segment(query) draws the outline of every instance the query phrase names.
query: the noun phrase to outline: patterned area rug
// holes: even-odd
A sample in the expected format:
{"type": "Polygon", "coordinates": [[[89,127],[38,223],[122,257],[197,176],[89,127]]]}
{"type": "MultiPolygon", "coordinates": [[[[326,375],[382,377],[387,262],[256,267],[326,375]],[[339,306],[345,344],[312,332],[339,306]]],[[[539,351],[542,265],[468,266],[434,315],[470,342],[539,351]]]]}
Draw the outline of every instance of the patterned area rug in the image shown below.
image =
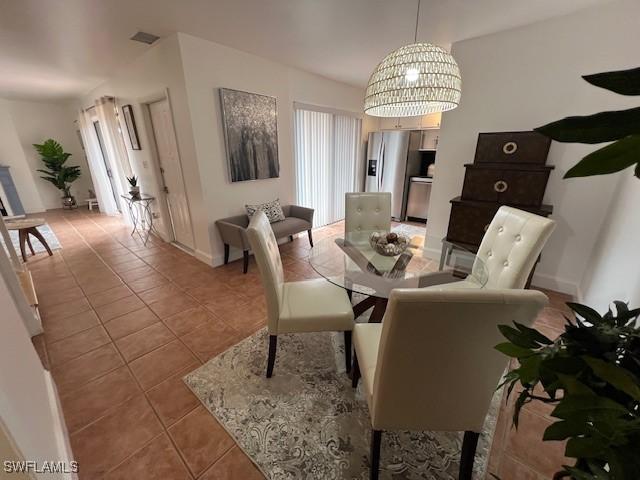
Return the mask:
{"type": "MultiPolygon", "coordinates": [[[[62,249],[61,245],[57,237],[48,224],[45,224],[36,228],[43,236],[47,242],[51,250],[62,249]]],[[[20,255],[19,235],[17,230],[10,230],[9,232],[13,246],[18,255],[20,255]]],[[[45,247],[41,244],[39,240],[32,236],[30,236],[32,246],[36,254],[46,251],[45,247]]],[[[26,248],[27,256],[31,253],[27,244],[26,248]]],[[[0,235],[0,242],[3,246],[4,244],[0,235]]]]}
{"type": "MultiPolygon", "coordinates": [[[[184,378],[186,383],[269,479],[369,479],[370,421],[366,401],[361,392],[362,382],[356,392],[344,370],[344,347],[341,334],[327,333],[279,335],[277,357],[273,378],[265,379],[267,332],[263,329],[213,359],[184,378]]],[[[462,435],[458,433],[428,432],[384,432],[383,437],[380,479],[410,479],[457,480],[462,435]]],[[[476,456],[474,478],[483,478],[500,401],[499,395],[495,395],[480,439],[476,456]]]]}

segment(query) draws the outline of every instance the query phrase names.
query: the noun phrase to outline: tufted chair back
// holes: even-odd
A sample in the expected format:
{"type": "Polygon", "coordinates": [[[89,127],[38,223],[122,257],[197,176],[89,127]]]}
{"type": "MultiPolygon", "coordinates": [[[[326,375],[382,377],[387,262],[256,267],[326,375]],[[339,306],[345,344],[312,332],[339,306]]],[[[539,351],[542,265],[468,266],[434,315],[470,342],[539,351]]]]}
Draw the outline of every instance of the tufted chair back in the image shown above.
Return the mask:
{"type": "Polygon", "coordinates": [[[503,205],[498,211],[486,231],[477,253],[478,258],[484,262],[489,277],[485,288],[509,289],[521,289],[525,287],[529,275],[542,249],[555,227],[555,221],[524,211],[503,205]]]}
{"type": "Polygon", "coordinates": [[[542,292],[533,290],[488,290],[482,289],[460,290],[394,289],[391,294],[382,325],[370,403],[373,428],[379,430],[481,431],[492,397],[508,362],[508,358],[493,348],[496,344],[505,341],[497,327],[500,323],[512,325],[514,321],[527,326],[531,325],[548,300],[542,292]]]}
{"type": "Polygon", "coordinates": [[[363,231],[390,231],[391,225],[391,192],[380,192],[376,193],[345,193],[345,235],[354,234],[363,231]]]}
{"type": "Polygon", "coordinates": [[[264,212],[258,211],[251,218],[247,231],[247,236],[258,265],[266,295],[268,314],[268,332],[277,332],[278,321],[280,316],[280,310],[284,280],[283,269],[278,245],[269,221],[264,212]]]}

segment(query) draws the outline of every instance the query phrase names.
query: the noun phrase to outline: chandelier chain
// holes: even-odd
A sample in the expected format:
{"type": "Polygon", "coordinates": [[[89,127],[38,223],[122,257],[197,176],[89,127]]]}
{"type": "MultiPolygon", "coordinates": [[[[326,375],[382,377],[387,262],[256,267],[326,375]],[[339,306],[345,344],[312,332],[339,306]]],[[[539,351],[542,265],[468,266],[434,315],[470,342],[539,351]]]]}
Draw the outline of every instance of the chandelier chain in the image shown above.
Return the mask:
{"type": "Polygon", "coordinates": [[[414,43],[417,43],[418,28],[419,22],[420,8],[421,4],[421,0],[418,0],[417,11],[415,27],[414,39],[414,43]]]}

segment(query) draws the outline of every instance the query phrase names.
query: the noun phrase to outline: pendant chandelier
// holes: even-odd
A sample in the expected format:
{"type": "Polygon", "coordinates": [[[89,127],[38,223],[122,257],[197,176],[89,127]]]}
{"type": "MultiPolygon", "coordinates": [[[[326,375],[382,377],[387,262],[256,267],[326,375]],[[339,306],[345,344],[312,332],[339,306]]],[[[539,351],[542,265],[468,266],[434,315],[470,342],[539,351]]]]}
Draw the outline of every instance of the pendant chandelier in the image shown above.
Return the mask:
{"type": "Polygon", "coordinates": [[[451,110],[458,106],[461,96],[461,77],[458,65],[452,55],[441,47],[428,43],[417,43],[420,4],[419,0],[413,44],[404,46],[387,55],[376,68],[370,77],[365,95],[364,110],[368,115],[382,117],[397,117],[416,116],[451,110]]]}

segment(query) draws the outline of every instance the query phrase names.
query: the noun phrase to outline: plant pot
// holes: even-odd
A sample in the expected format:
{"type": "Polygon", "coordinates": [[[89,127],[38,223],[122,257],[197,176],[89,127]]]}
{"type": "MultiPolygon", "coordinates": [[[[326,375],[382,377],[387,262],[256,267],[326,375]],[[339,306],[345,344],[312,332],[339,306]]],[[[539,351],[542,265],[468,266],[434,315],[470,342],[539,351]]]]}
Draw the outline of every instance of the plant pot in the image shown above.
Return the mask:
{"type": "Polygon", "coordinates": [[[136,187],[130,187],[129,194],[130,192],[131,197],[136,198],[138,198],[140,195],[140,187],[138,186],[134,186],[136,187]]]}
{"type": "Polygon", "coordinates": [[[68,196],[64,196],[61,198],[62,202],[62,205],[64,209],[72,209],[77,208],[77,203],[74,197],[75,196],[70,195],[68,196]]]}

